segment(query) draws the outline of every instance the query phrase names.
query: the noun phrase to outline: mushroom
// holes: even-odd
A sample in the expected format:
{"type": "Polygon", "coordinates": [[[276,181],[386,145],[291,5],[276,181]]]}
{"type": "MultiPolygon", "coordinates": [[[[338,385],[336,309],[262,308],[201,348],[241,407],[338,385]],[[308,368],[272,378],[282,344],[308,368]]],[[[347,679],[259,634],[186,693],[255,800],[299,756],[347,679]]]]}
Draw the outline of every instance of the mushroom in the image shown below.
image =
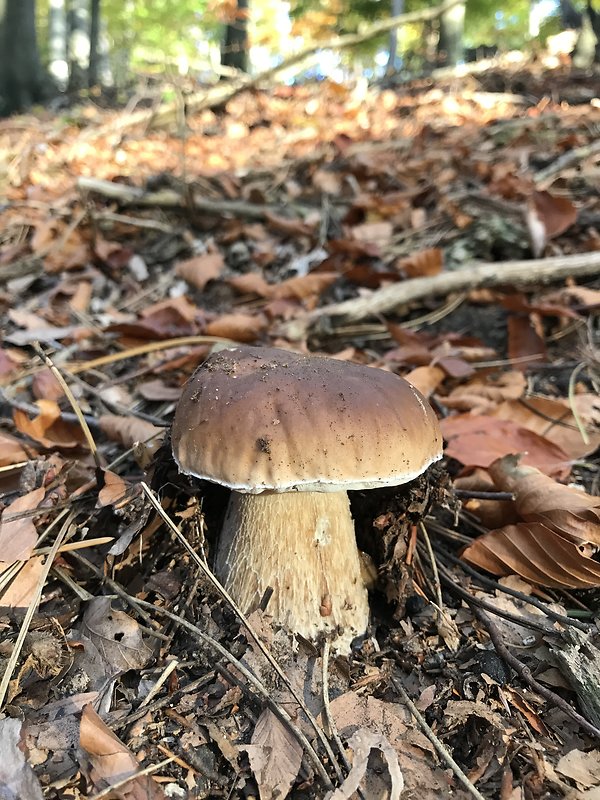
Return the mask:
{"type": "Polygon", "coordinates": [[[361,570],[347,491],[398,485],[413,480],[442,456],[442,439],[436,415],[420,393],[409,383],[391,372],[319,356],[298,354],[279,349],[241,346],[215,352],[197,369],[184,388],[176,410],[172,430],[172,449],[180,471],[232,489],[217,549],[215,572],[238,605],[247,613],[258,607],[267,589],[272,588],[268,609],[276,622],[293,632],[311,640],[330,633],[337,651],[348,650],[353,639],[367,630],[369,601],[361,570]]]}

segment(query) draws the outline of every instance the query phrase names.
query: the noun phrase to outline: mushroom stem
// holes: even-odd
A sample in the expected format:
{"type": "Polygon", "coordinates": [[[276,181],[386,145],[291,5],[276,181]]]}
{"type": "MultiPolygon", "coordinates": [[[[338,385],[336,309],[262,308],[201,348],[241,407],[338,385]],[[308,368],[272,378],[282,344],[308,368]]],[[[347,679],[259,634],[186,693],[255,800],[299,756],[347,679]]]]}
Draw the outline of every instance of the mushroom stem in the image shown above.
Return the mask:
{"type": "Polygon", "coordinates": [[[274,590],[266,609],[277,623],[308,639],[313,639],[324,633],[334,633],[334,649],[347,651],[353,638],[364,633],[368,623],[368,598],[361,571],[347,492],[300,492],[245,494],[232,491],[219,543],[216,562],[217,573],[233,598],[246,614],[257,608],[266,590],[270,587],[274,590]]]}

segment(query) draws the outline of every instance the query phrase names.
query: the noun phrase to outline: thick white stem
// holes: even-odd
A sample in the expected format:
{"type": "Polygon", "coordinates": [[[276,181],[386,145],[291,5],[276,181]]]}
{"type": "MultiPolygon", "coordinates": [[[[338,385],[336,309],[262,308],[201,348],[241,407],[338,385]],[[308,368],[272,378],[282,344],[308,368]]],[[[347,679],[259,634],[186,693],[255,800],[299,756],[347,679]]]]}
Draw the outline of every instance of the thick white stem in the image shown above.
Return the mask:
{"type": "Polygon", "coordinates": [[[231,496],[218,548],[216,570],[228,590],[243,611],[249,612],[257,608],[266,590],[270,587],[274,590],[266,610],[278,624],[309,639],[314,639],[323,633],[333,634],[334,646],[340,652],[348,649],[353,638],[365,632],[368,622],[368,598],[361,572],[349,502],[346,492],[296,492],[250,495],[233,491],[231,496]]]}

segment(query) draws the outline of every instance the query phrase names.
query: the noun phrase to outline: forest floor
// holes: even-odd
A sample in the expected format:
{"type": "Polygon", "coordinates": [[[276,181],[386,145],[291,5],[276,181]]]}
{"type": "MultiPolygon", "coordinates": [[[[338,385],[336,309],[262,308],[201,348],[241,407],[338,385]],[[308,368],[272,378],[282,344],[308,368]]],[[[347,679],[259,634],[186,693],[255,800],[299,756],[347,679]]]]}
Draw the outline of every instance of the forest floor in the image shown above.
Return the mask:
{"type": "Polygon", "coordinates": [[[492,68],[471,77],[421,80],[389,88],[324,83],[243,91],[220,107],[189,110],[176,102],[175,122],[157,124],[153,110],[102,111],[92,103],[0,121],[0,504],[0,796],[30,798],[388,798],[600,799],[599,488],[600,386],[600,106],[597,74],[537,65],[492,68]],[[358,542],[372,565],[371,628],[348,657],[337,657],[321,644],[294,643],[260,609],[242,620],[211,579],[208,566],[227,494],[180,478],[162,441],[184,383],[213,347],[234,342],[323,354],[400,373],[426,394],[440,418],[447,450],[441,467],[409,488],[352,497],[358,542]]]}

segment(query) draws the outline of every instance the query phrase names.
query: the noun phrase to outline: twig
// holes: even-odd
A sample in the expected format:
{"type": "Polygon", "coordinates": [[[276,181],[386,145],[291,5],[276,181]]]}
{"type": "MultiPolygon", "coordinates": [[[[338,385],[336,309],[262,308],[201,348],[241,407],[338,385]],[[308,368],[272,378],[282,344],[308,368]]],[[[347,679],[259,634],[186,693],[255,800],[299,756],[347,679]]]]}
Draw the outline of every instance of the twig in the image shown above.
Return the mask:
{"type": "Polygon", "coordinates": [[[572,414],[576,425],[582,438],[584,444],[589,445],[590,441],[589,437],[581,420],[578,411],[574,402],[574,398],[577,378],[581,372],[586,368],[585,362],[582,362],[573,370],[569,378],[568,393],[568,398],[572,414]]]}
{"type": "Polygon", "coordinates": [[[338,778],[342,780],[343,776],[330,744],[324,732],[317,722],[300,693],[295,688],[276,660],[256,634],[245,615],[230,595],[195,551],[179,529],[166,513],[150,488],[145,482],[141,482],[142,489],[155,509],[190,555],[196,564],[203,572],[213,587],[230,606],[244,627],[249,636],[294,698],[304,713],[324,748],[338,778]]]}
{"type": "Polygon", "coordinates": [[[439,739],[434,733],[411,699],[402,685],[395,678],[391,678],[391,682],[401,696],[403,701],[418,724],[422,732],[431,743],[440,757],[450,768],[458,780],[471,795],[476,800],[486,800],[483,796],[472,783],[439,739]]]}
{"type": "Polygon", "coordinates": [[[474,263],[459,270],[446,272],[436,276],[411,279],[376,290],[369,295],[321,307],[281,326],[278,332],[291,340],[303,338],[310,327],[324,318],[342,318],[346,321],[357,321],[367,317],[389,313],[399,306],[418,299],[435,296],[445,296],[453,292],[485,287],[514,286],[527,286],[550,283],[569,277],[580,278],[597,274],[600,270],[600,251],[533,260],[514,261],[491,263],[474,263]]]}
{"type": "Polygon", "coordinates": [[[515,497],[514,493],[497,491],[487,491],[465,490],[453,488],[453,494],[460,499],[477,499],[503,501],[513,501],[515,497]]]}
{"type": "Polygon", "coordinates": [[[139,707],[140,709],[149,705],[150,703],[158,693],[171,674],[179,665],[179,661],[175,659],[168,663],[146,697],[142,701],[139,707]]]}
{"type": "Polygon", "coordinates": [[[70,365],[68,370],[74,374],[132,358],[163,350],[180,347],[187,347],[198,344],[223,344],[232,346],[238,343],[221,337],[202,335],[193,335],[158,341],[130,348],[126,350],[96,358],[88,361],[70,365]]]}
{"type": "Polygon", "coordinates": [[[60,371],[49,357],[44,351],[38,342],[33,342],[33,347],[39,356],[52,373],[61,386],[76,416],[89,447],[98,471],[103,468],[103,463],[98,451],[93,437],[87,422],[75,397],[60,371]]]}
{"type": "Polygon", "coordinates": [[[497,653],[532,689],[565,713],[588,733],[596,738],[600,739],[600,730],[581,715],[564,699],[541,684],[533,677],[529,668],[525,665],[510,652],[502,640],[501,634],[492,619],[480,608],[473,602],[468,601],[473,613],[486,629],[497,653]]]}
{"type": "Polygon", "coordinates": [[[534,177],[535,182],[537,186],[548,185],[561,172],[582,160],[596,153],[600,152],[600,139],[596,139],[589,144],[567,151],[548,166],[538,171],[534,177]]]}
{"type": "Polygon", "coordinates": [[[446,549],[437,544],[434,547],[446,558],[461,568],[461,570],[475,578],[485,587],[501,591],[504,593],[532,606],[540,610],[551,619],[564,625],[571,625],[584,632],[588,632],[596,627],[595,625],[584,623],[555,611],[536,598],[505,585],[483,575],[472,567],[446,550],[446,549]]]}
{"type": "Polygon", "coordinates": [[[330,641],[326,639],[323,645],[322,658],[322,681],[323,711],[325,720],[339,753],[346,771],[350,772],[350,764],[347,759],[344,747],[339,735],[336,725],[330,710],[329,687],[329,665],[330,641]]]}

